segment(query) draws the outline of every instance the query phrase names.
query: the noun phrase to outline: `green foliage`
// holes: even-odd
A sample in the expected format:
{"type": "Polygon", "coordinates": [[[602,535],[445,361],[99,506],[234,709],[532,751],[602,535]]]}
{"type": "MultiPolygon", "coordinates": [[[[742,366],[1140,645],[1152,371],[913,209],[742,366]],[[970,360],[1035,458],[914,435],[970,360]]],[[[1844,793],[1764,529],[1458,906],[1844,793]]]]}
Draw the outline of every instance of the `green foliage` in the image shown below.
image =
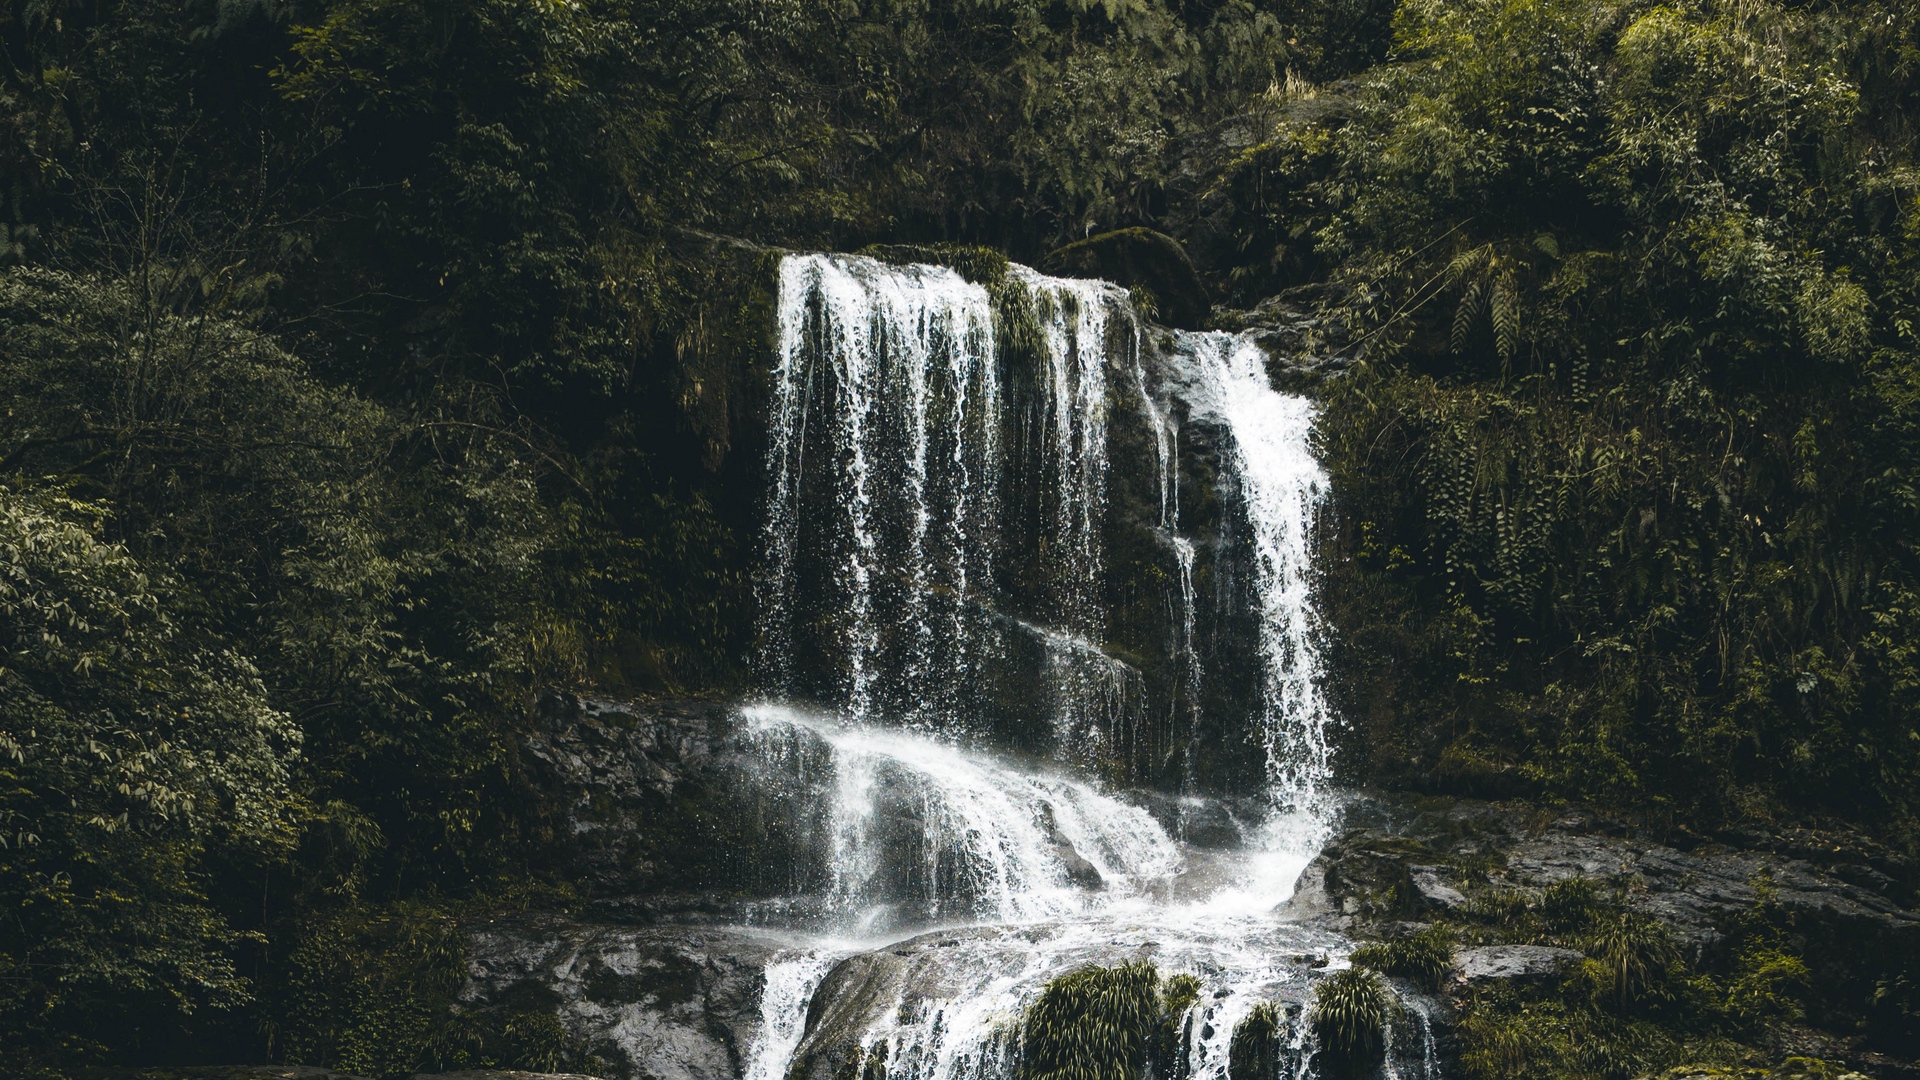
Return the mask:
{"type": "MultiPolygon", "coordinates": [[[[1456,936],[1478,944],[1545,943],[1578,950],[1589,957],[1560,980],[1505,981],[1468,987],[1461,996],[1460,1062],[1471,1080],[1505,1080],[1523,1077],[1643,1077],[1672,1067],[1673,1073],[1763,1080],[1770,1075],[1798,1075],[1792,1062],[1770,1071],[1731,1064],[1751,1061],[1804,1019],[1815,1000],[1814,974],[1802,957],[1807,941],[1778,902],[1768,876],[1754,878],[1755,901],[1721,922],[1722,944],[1689,962],[1660,922],[1629,907],[1630,882],[1575,877],[1556,882],[1530,901],[1521,893],[1479,893],[1464,911],[1449,914],[1427,933],[1456,936]]],[[[1356,963],[1391,956],[1391,948],[1376,944],[1355,951],[1356,963]]]]}
{"type": "Polygon", "coordinates": [[[1732,963],[1724,978],[1711,981],[1708,986],[1722,997],[1725,1010],[1734,1020],[1750,1030],[1761,1030],[1768,1021],[1798,1021],[1805,1018],[1807,1001],[1813,1000],[1812,974],[1801,953],[1807,946],[1796,932],[1796,919],[1781,908],[1770,872],[1763,871],[1748,882],[1755,890],[1754,902],[1725,923],[1732,963]]]}
{"type": "Polygon", "coordinates": [[[377,915],[351,909],[308,925],[284,961],[290,969],[282,985],[279,1015],[286,1018],[275,1034],[277,1052],[289,1061],[329,1061],[337,1067],[374,1075],[479,1068],[510,1068],[549,1072],[586,1070],[596,1065],[549,1010],[461,1010],[454,999],[467,977],[465,937],[458,924],[433,907],[403,903],[377,915]]]}
{"type": "Polygon", "coordinates": [[[1152,1059],[1160,1065],[1163,1074],[1177,1076],[1188,1056],[1185,1040],[1188,1015],[1198,1001],[1202,985],[1198,978],[1190,974],[1177,974],[1167,978],[1161,983],[1160,1020],[1151,1053],[1152,1059]]]}
{"type": "Polygon", "coordinates": [[[1022,1075],[1030,1080],[1133,1080],[1145,1063],[1150,1038],[1160,1016],[1157,970],[1150,963],[1127,963],[1111,968],[1090,967],[1055,978],[1027,1010],[1022,1029],[1022,1075]]]}
{"type": "Polygon", "coordinates": [[[1175,1019],[1182,1017],[1197,1002],[1202,985],[1198,977],[1188,974],[1178,974],[1164,979],[1161,988],[1163,1014],[1175,1019]]]}
{"type": "Polygon", "coordinates": [[[1777,944],[1753,943],[1742,949],[1737,956],[1727,991],[1727,1008],[1736,1017],[1750,1023],[1771,1019],[1797,1020],[1805,1016],[1802,1002],[1809,991],[1810,972],[1804,960],[1777,944]]]}
{"type": "Polygon", "coordinates": [[[1251,1012],[1234,1027],[1229,1048],[1229,1075],[1248,1080],[1277,1080],[1280,1066],[1280,1026],[1278,1009],[1272,1002],[1262,1002],[1255,1005],[1251,1012]]]}
{"type": "Polygon", "coordinates": [[[1461,1071],[1472,1080],[1506,1080],[1523,1077],[1565,1078],[1596,1077],[1618,1080],[1644,1076],[1685,1060],[1712,1060],[1718,1047],[1709,1040],[1692,1046],[1676,1039],[1670,1031],[1644,1020],[1624,1020],[1611,1013],[1585,1008],[1558,995],[1530,995],[1511,991],[1482,994],[1468,1003],[1459,1025],[1461,1071]]]}
{"type": "Polygon", "coordinates": [[[1338,1075],[1358,1076],[1377,1060],[1383,1051],[1387,1024],[1395,1005],[1390,991],[1378,975],[1362,968],[1350,968],[1324,979],[1315,986],[1312,1015],[1314,1031],[1328,1066],[1338,1075]]]}
{"type": "Polygon", "coordinates": [[[0,1008],[11,1056],[23,1063],[98,1046],[139,1025],[160,1027],[202,1008],[240,1005],[250,994],[228,951],[242,938],[209,898],[200,862],[209,847],[243,858],[269,858],[289,848],[298,801],[288,781],[300,749],[300,730],[273,703],[248,659],[197,633],[172,600],[171,580],[149,573],[124,547],[100,539],[100,508],[47,492],[25,492],[0,484],[0,838],[0,965],[7,973],[0,1008]]]}
{"type": "Polygon", "coordinates": [[[1454,936],[1445,925],[1435,925],[1408,936],[1361,946],[1352,953],[1352,963],[1391,976],[1405,978],[1430,991],[1437,991],[1452,968],[1454,936]]]}
{"type": "Polygon", "coordinates": [[[285,1021],[277,1041],[289,1061],[320,1061],[367,1074],[427,1068],[450,1022],[448,1008],[465,978],[465,943],[456,926],[427,909],[402,908],[385,917],[348,912],[310,926],[285,959],[292,970],[286,981],[285,1021]]]}
{"type": "Polygon", "coordinates": [[[1594,993],[1612,1002],[1622,1014],[1664,999],[1677,962],[1677,954],[1665,927],[1650,916],[1633,911],[1621,911],[1601,923],[1588,939],[1589,953],[1599,963],[1594,993]]]}
{"type": "Polygon", "coordinates": [[[1609,801],[1650,816],[1723,818],[1817,807],[1909,829],[1920,747],[1903,718],[1916,678],[1906,641],[1917,562],[1906,463],[1913,458],[1912,340],[1902,314],[1916,297],[1911,222],[1895,194],[1911,185],[1910,69],[1891,60],[1916,31],[1906,10],[1876,3],[1596,7],[1571,1],[1441,3],[1403,3],[1395,19],[1395,59],[1349,88],[1296,93],[1264,122],[1262,139],[1224,167],[1208,199],[1247,239],[1227,274],[1246,300],[1314,275],[1330,278],[1324,314],[1363,341],[1364,361],[1327,389],[1321,439],[1339,511],[1325,594],[1344,709],[1357,723],[1353,746],[1375,774],[1496,795],[1528,793],[1609,801]]]}
{"type": "Polygon", "coordinates": [[[1615,905],[1609,905],[1602,895],[1599,882],[1594,878],[1576,876],[1554,883],[1545,890],[1538,904],[1539,921],[1546,934],[1557,939],[1576,940],[1590,933],[1615,905]]]}

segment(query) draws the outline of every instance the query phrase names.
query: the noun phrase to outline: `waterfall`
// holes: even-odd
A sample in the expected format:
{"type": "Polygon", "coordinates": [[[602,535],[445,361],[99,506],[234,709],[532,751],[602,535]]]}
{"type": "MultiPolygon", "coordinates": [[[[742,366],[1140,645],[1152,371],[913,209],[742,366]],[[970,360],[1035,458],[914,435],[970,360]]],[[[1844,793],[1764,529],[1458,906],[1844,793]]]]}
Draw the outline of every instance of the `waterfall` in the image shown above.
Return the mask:
{"type": "Polygon", "coordinates": [[[1083,637],[1037,627],[1028,628],[1044,642],[1046,679],[1051,696],[1055,741],[1063,758],[1094,769],[1130,749],[1144,726],[1146,703],[1142,677],[1136,669],[1111,657],[1083,637]]]}
{"type": "Polygon", "coordinates": [[[832,694],[855,717],[876,716],[884,693],[924,718],[951,704],[953,664],[966,662],[963,601],[990,585],[999,460],[1000,398],[988,293],[943,267],[893,267],[870,260],[811,254],[782,260],[779,284],[779,342],[770,409],[768,471],[771,480],[763,538],[764,561],[757,588],[761,616],[762,668],[772,689],[784,694],[796,691],[795,621],[816,609],[832,612],[838,637],[826,650],[840,676],[832,694]],[[817,596],[797,592],[802,557],[824,562],[817,596]],[[830,494],[825,500],[806,498],[810,484],[830,494]]]}
{"type": "Polygon", "coordinates": [[[768,489],[761,575],[760,670],[772,702],[743,711],[744,744],[792,787],[779,812],[804,838],[818,946],[784,953],[767,967],[760,1032],[748,1056],[750,1080],[884,1074],[891,1080],[1008,1080],[1017,1073],[1019,1017],[1052,979],[1083,966],[1143,959],[1202,980],[1202,994],[1183,1021],[1186,1076],[1226,1080],[1233,1028],[1263,1001],[1281,1005],[1289,1074],[1304,1076],[1313,1046],[1307,1010],[1315,980],[1346,965],[1346,940],[1275,916],[1326,835],[1330,762],[1311,589],[1311,532],[1328,483],[1310,451],[1312,403],[1272,389],[1259,347],[1226,334],[1167,333],[1152,347],[1124,292],[1104,283],[1050,278],[1015,265],[989,287],[947,270],[835,254],[783,260],[767,454],[768,489]],[[1266,813],[1233,848],[1185,843],[1198,756],[1232,758],[1217,776],[1263,775],[1266,813]],[[1181,462],[1218,455],[1217,498],[1200,493],[1195,527],[1182,519],[1181,462]],[[1252,627],[1251,665],[1209,660],[1201,644],[1252,627]],[[1103,784],[1143,777],[1182,796],[1130,797],[1103,784]]]}
{"type": "Polygon", "coordinates": [[[1019,555],[1037,563],[1039,592],[1012,601],[1050,626],[1097,642],[1105,633],[1101,542],[1108,474],[1106,369],[1116,340],[1137,354],[1138,336],[1123,292],[1099,282],[1056,279],[1014,266],[1004,286],[1032,323],[1031,417],[1010,417],[991,293],[943,267],[893,265],[867,258],[820,254],[786,257],[780,266],[777,353],[769,408],[768,493],[756,594],[760,611],[759,667],[767,690],[778,697],[812,699],[863,721],[882,718],[930,730],[965,728],[975,718],[968,696],[988,641],[980,641],[977,613],[1006,606],[994,580],[1002,551],[1002,478],[1014,474],[1032,497],[1038,530],[1019,555]],[[1025,438],[1011,457],[1003,444],[1012,430],[1025,438]]]}
{"type": "Polygon", "coordinates": [[[785,1067],[803,1037],[808,1002],[838,955],[826,950],[807,950],[795,955],[778,956],[766,967],[761,1003],[761,1027],[749,1051],[744,1080],[786,1080],[785,1067]]]}
{"type": "Polygon", "coordinates": [[[1264,352],[1251,342],[1222,333],[1181,335],[1177,370],[1192,414],[1220,421],[1231,434],[1234,474],[1252,535],[1262,684],[1259,734],[1266,756],[1270,796],[1278,810],[1314,811],[1332,767],[1327,732],[1331,715],[1320,688],[1321,669],[1312,603],[1311,532],[1328,483],[1308,444],[1315,410],[1307,399],[1274,391],[1267,373],[1264,352]]]}
{"type": "MultiPolygon", "coordinates": [[[[1169,540],[1176,557],[1181,609],[1177,655],[1181,666],[1181,693],[1172,696],[1169,707],[1178,708],[1183,698],[1189,720],[1189,731],[1197,730],[1200,716],[1200,698],[1204,673],[1196,641],[1197,616],[1194,571],[1196,552],[1191,540],[1173,535],[1169,540]]],[[[1184,790],[1193,787],[1192,748],[1190,740],[1182,786],[1184,790]]]]}
{"type": "Polygon", "coordinates": [[[832,771],[825,858],[831,877],[829,903],[847,929],[870,928],[879,909],[911,901],[919,916],[984,918],[1013,922],[1072,914],[1147,891],[1180,873],[1183,857],[1166,832],[1146,811],[1103,794],[1087,783],[1061,775],[1014,768],[988,755],[968,752],[921,733],[842,724],[779,706],[756,706],[745,711],[748,732],[773,753],[797,737],[826,744],[832,771]]]}
{"type": "Polygon", "coordinates": [[[1153,437],[1156,456],[1156,476],[1159,499],[1158,527],[1164,531],[1172,528],[1172,513],[1177,504],[1177,471],[1172,457],[1177,435],[1149,387],[1145,368],[1136,352],[1133,365],[1136,388],[1153,437]]]}
{"type": "Polygon", "coordinates": [[[1020,266],[1009,272],[1029,294],[1042,329],[1044,394],[1040,433],[1047,448],[1045,476],[1050,488],[1044,496],[1051,509],[1051,530],[1044,540],[1054,608],[1050,621],[1071,632],[1094,638],[1104,632],[1100,595],[1103,564],[1100,531],[1106,502],[1107,454],[1107,368],[1110,346],[1110,321],[1116,310],[1125,314],[1130,349],[1138,350],[1138,335],[1124,294],[1103,282],[1045,277],[1020,266]]]}

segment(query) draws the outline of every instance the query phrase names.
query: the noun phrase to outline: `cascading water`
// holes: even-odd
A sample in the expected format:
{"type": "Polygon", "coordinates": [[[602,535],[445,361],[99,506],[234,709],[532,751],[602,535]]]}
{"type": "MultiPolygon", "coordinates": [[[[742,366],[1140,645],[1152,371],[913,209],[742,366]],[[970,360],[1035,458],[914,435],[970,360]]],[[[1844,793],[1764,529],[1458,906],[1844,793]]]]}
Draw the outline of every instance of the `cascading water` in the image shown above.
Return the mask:
{"type": "Polygon", "coordinates": [[[1102,633],[1100,532],[1106,503],[1107,453],[1107,375],[1110,324],[1118,314],[1127,322],[1129,347],[1136,350],[1138,334],[1123,293],[1098,281],[1049,278],[1016,266],[1009,274],[1032,298],[1034,314],[1041,325],[1044,394],[1039,399],[1044,410],[1038,433],[1048,450],[1043,459],[1044,502],[1051,508],[1051,529],[1043,538],[1055,625],[1091,637],[1102,633]]]}
{"type": "Polygon", "coordinates": [[[1267,373],[1264,352],[1253,343],[1222,333],[1181,335],[1174,369],[1192,413],[1224,422],[1232,437],[1233,469],[1252,534],[1262,679],[1260,735],[1266,754],[1270,796],[1279,810],[1317,812],[1325,780],[1330,775],[1329,710],[1320,688],[1321,673],[1311,598],[1311,535],[1315,515],[1326,492],[1327,479],[1308,445],[1315,410],[1307,399],[1274,391],[1267,373]]]}
{"type": "MultiPolygon", "coordinates": [[[[1165,974],[1193,973],[1205,987],[1184,1022],[1185,1073],[1196,1080],[1226,1078],[1233,1029],[1263,1000],[1281,1005],[1290,1076],[1303,1076],[1312,1042],[1306,1017],[1313,978],[1346,965],[1347,942],[1276,915],[1325,835],[1329,760],[1310,592],[1310,530],[1327,482],[1308,449],[1312,404],[1271,389],[1258,348],[1223,334],[1169,334],[1154,351],[1123,292],[1100,282],[1056,280],[1015,265],[990,289],[944,269],[812,254],[784,260],[770,423],[765,569],[758,582],[765,684],[777,702],[743,713],[745,743],[808,800],[821,872],[812,943],[779,955],[767,969],[761,1028],[746,1068],[751,1080],[821,1080],[881,1060],[888,1080],[1009,1080],[1017,1070],[1019,1016],[1052,978],[1087,965],[1151,958],[1165,974]],[[1182,535],[1181,449],[1188,430],[1216,433],[1222,503],[1242,518],[1250,611],[1260,674],[1240,729],[1201,746],[1200,703],[1208,688],[1200,622],[1227,617],[1204,608],[1198,577],[1219,571],[1221,539],[1182,535]],[[1191,789],[1196,755],[1234,756],[1241,745],[1259,754],[1266,815],[1210,848],[1187,843],[1186,812],[1209,801],[1191,789]],[[1127,590],[1110,587],[1109,537],[1146,535],[1125,557],[1137,580],[1164,582],[1166,669],[1155,684],[1107,636],[1141,610],[1127,590]],[[1144,774],[1181,789],[1146,808],[1098,785],[1144,774]],[[1180,760],[1169,772],[1117,770],[1121,743],[1151,745],[1180,760]],[[1154,482],[1130,497],[1144,521],[1116,521],[1115,482],[1146,465],[1154,482]],[[1188,738],[1136,739],[1151,714],[1185,726],[1188,738]],[[1121,427],[1149,462],[1111,457],[1121,427]]],[[[1208,713],[1212,731],[1234,721],[1223,706],[1208,713]]]]}
{"type": "Polygon", "coordinates": [[[745,710],[746,732],[769,756],[795,757],[795,740],[825,745],[833,771],[829,825],[830,908],[852,925],[865,925],[888,908],[910,901],[920,920],[955,917],[1024,921],[1080,913],[1092,902],[1135,896],[1170,881],[1183,868],[1181,852],[1151,815],[1067,775],[1017,769],[991,756],[967,751],[917,733],[859,725],[844,725],[775,705],[745,710]]]}
{"type": "Polygon", "coordinates": [[[991,583],[1001,422],[991,311],[985,290],[940,267],[895,268],[864,260],[817,255],[787,258],[779,271],[779,345],[769,423],[769,496],[758,595],[762,618],[762,665],[773,688],[786,695],[798,691],[796,665],[823,659],[795,655],[795,621],[826,612],[838,637],[823,657],[836,674],[835,685],[804,688],[833,698],[859,719],[905,701],[912,719],[935,719],[952,705],[952,664],[966,659],[964,600],[991,583]],[[823,570],[815,596],[795,595],[803,563],[823,570]],[[808,484],[823,485],[831,497],[809,499],[808,484]]]}

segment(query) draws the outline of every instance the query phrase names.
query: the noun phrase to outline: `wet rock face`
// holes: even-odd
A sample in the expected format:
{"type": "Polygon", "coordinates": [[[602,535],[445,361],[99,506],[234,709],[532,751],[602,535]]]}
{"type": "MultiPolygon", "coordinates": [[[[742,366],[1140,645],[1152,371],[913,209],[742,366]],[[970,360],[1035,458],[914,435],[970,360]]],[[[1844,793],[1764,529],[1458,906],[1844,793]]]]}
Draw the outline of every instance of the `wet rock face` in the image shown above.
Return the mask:
{"type": "Polygon", "coordinates": [[[1186,329],[1204,328],[1210,307],[1208,294],[1185,250],[1176,239],[1148,228],[1133,227],[1100,234],[1069,244],[1053,252],[1045,262],[1049,272],[1102,279],[1150,291],[1158,307],[1157,318],[1165,324],[1186,329]]]}
{"type": "MultiPolygon", "coordinates": [[[[1292,1076],[1302,1064],[1313,988],[1345,943],[1340,937],[1296,925],[1224,928],[1216,939],[1185,938],[1179,928],[1065,922],[1056,924],[969,927],[938,931],[840,959],[826,974],[812,998],[802,1038],[792,1058],[789,1080],[835,1080],[848,1076],[902,1075],[951,1075],[1001,1079],[1018,1076],[1020,1032],[1025,1010],[1054,978],[1087,968],[1151,961],[1163,978],[1181,974],[1197,975],[1201,986],[1193,1007],[1175,1020],[1173,1051],[1182,1061],[1223,1063],[1228,1058],[1234,1034],[1257,1000],[1275,1005],[1277,1046],[1292,1076]],[[1236,987],[1221,962],[1244,948],[1261,953],[1272,965],[1236,987]]],[[[1429,1045],[1427,1015],[1418,1006],[1397,1018],[1396,1060],[1404,1075],[1416,1075],[1429,1045]]]]}
{"type": "Polygon", "coordinates": [[[1293,287],[1261,301],[1251,309],[1217,311],[1213,320],[1218,329],[1250,333],[1268,356],[1268,370],[1276,385],[1296,392],[1310,392],[1321,383],[1349,369],[1359,354],[1359,347],[1341,321],[1321,313],[1321,307],[1334,298],[1326,285],[1315,284],[1293,287]]]}
{"type": "Polygon", "coordinates": [[[734,1080],[741,1075],[759,1027],[765,964],[783,944],[778,937],[749,930],[702,927],[623,927],[539,919],[489,924],[473,932],[470,948],[470,978],[461,1000],[471,1007],[544,1005],[553,1008],[569,1032],[606,1063],[605,1080],[734,1080]]]}
{"type": "Polygon", "coordinates": [[[737,703],[706,700],[619,702],[549,692],[537,704],[538,730],[525,741],[524,759],[530,779],[563,821],[562,839],[550,856],[593,896],[622,898],[626,917],[668,915],[697,919],[728,914],[737,899],[789,896],[816,889],[824,871],[818,860],[817,823],[806,816],[808,774],[827,772],[797,758],[780,769],[743,744],[737,703]],[[684,905],[662,898],[688,897],[684,905]]]}

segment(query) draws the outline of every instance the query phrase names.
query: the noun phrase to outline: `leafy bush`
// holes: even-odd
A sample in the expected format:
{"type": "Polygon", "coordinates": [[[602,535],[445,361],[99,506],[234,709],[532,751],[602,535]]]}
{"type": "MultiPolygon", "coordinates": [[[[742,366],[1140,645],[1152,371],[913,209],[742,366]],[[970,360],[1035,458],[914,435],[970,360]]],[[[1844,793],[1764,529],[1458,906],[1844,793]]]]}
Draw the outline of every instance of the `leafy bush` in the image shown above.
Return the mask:
{"type": "Polygon", "coordinates": [[[1755,942],[1742,949],[1738,955],[1727,988],[1727,1008],[1735,1016],[1749,1023],[1770,1019],[1798,1020],[1804,1016],[1803,1002],[1810,991],[1810,971],[1802,958],[1778,944],[1755,942]]]}
{"type": "Polygon", "coordinates": [[[1650,816],[1726,818],[1776,807],[1821,808],[1915,834],[1920,744],[1908,737],[1904,701],[1920,691],[1913,614],[1920,587],[1905,539],[1918,527],[1910,466],[1920,442],[1915,347],[1900,315],[1920,292],[1911,205],[1889,203],[1868,222],[1858,211],[1910,170],[1912,70],[1871,59],[1912,47],[1913,22],[1902,9],[1869,2],[1823,7],[1777,3],[1601,8],[1574,0],[1518,4],[1417,0],[1398,9],[1395,65],[1372,71],[1329,118],[1281,122],[1222,177],[1220,197],[1269,242],[1246,247],[1251,259],[1307,244],[1336,285],[1327,304],[1366,340],[1366,358],[1326,392],[1321,438],[1340,514],[1326,594],[1342,699],[1358,725],[1352,748],[1381,776],[1469,790],[1595,799],[1650,816]]]}
{"type": "Polygon", "coordinates": [[[300,730],[273,703],[249,659],[193,631],[190,618],[170,603],[172,581],[150,573],[122,547],[99,538],[100,508],[46,492],[22,492],[0,483],[0,851],[0,969],[9,973],[0,994],[0,1026],[21,1069],[43,1056],[100,1045],[133,1031],[161,1036],[194,1011],[243,1005],[252,991],[232,960],[241,938],[206,891],[208,851],[239,859],[282,858],[291,844],[299,802],[290,782],[300,747],[300,730]]]}
{"type": "Polygon", "coordinates": [[[445,912],[424,904],[408,903],[381,909],[358,905],[313,920],[286,958],[278,1014],[286,1018],[276,1032],[276,1052],[288,1060],[326,1063],[328,1067],[372,1076],[478,1068],[507,1068],[549,1072],[581,1071],[597,1064],[548,1008],[455,1009],[455,997],[467,978],[464,932],[445,912]]]}

